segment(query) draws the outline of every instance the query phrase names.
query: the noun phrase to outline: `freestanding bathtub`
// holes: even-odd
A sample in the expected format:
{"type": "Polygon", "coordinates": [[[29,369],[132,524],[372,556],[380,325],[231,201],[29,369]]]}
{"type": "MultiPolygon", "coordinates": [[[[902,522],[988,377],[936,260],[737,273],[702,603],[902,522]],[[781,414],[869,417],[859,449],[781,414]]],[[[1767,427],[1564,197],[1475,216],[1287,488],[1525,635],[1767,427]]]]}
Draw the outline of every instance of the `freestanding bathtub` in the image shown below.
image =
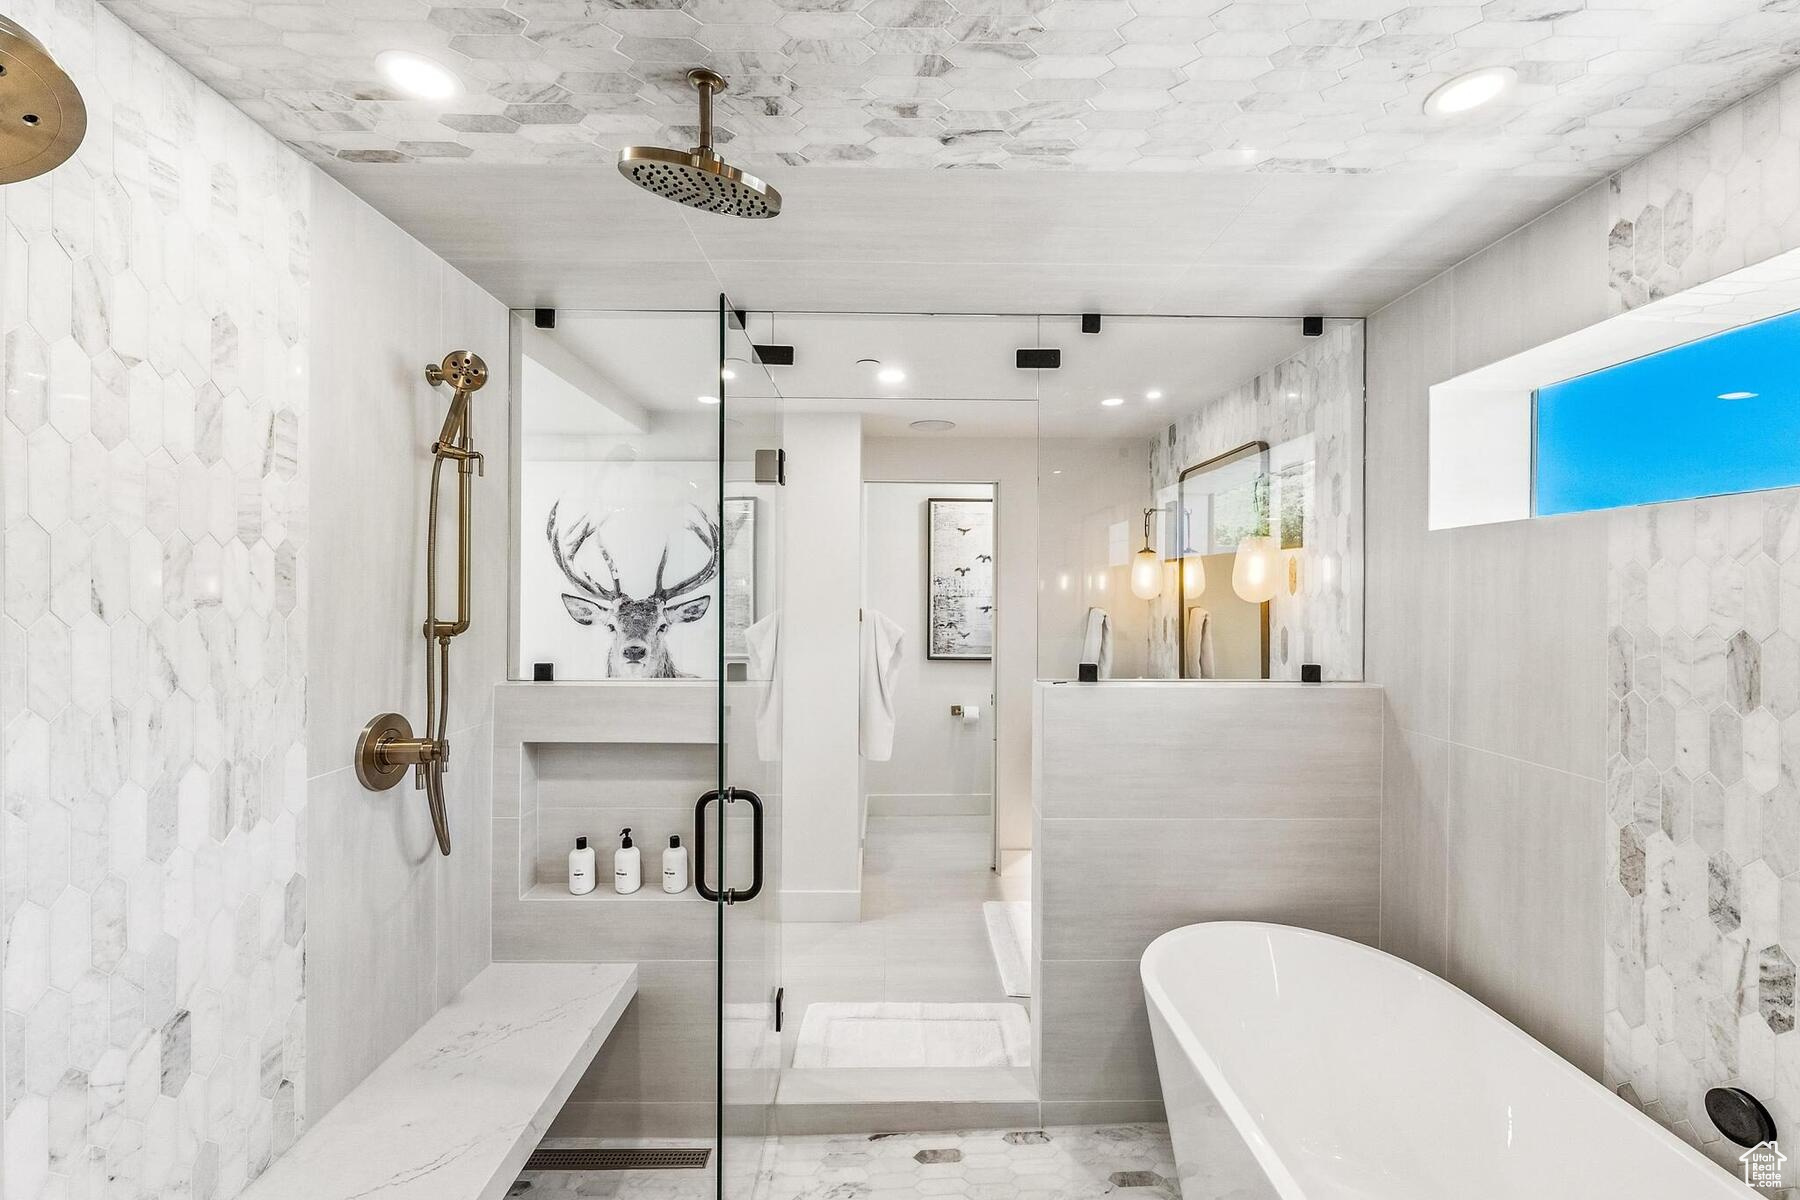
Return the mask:
{"type": "Polygon", "coordinates": [[[1178,928],[1150,944],[1140,964],[1184,1200],[1599,1200],[1738,1200],[1759,1195],[1467,994],[1398,958],[1337,937],[1280,925],[1226,922],[1178,928]]]}

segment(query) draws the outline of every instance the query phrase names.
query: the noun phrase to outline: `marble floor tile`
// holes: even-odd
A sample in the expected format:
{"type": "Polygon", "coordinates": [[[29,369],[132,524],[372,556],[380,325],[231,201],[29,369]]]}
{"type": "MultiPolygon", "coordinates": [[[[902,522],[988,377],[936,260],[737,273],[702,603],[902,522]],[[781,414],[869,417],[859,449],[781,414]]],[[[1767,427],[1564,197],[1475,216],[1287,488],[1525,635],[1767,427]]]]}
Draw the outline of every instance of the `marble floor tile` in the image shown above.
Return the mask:
{"type": "MultiPolygon", "coordinates": [[[[1166,1125],[1060,1126],[1045,1130],[993,1130],[883,1135],[845,1135],[772,1138],[764,1145],[759,1171],[731,1200],[885,1200],[924,1196],[974,1200],[1074,1200],[1115,1195],[1146,1200],[1179,1200],[1173,1156],[1166,1125]]],[[[540,1172],[523,1174],[510,1193],[514,1200],[583,1200],[600,1197],[628,1200],[708,1200],[715,1192],[712,1171],[632,1171],[628,1172],[540,1172]]],[[[553,1139],[544,1145],[599,1144],[571,1139],[553,1139]]]]}

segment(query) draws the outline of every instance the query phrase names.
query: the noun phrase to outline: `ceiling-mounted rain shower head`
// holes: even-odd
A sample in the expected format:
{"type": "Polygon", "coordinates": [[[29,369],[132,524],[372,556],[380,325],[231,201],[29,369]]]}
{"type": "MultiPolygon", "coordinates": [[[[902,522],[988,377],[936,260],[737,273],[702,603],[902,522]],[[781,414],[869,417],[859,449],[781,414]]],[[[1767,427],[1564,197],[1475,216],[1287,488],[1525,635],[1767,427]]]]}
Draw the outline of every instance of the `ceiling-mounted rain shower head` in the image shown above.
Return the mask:
{"type": "Polygon", "coordinates": [[[725,163],[712,149],[712,96],[726,88],[726,79],[705,68],[694,68],[686,76],[699,92],[699,145],[691,151],[634,145],[622,149],[618,165],[620,172],[634,184],[663,198],[706,211],[753,219],[772,218],[780,213],[782,199],[777,189],[762,180],[725,163]]]}
{"type": "Polygon", "coordinates": [[[10,19],[0,15],[0,184],[16,183],[45,173],[64,163],[82,143],[87,127],[86,107],[75,84],[34,37],[10,19]]]}

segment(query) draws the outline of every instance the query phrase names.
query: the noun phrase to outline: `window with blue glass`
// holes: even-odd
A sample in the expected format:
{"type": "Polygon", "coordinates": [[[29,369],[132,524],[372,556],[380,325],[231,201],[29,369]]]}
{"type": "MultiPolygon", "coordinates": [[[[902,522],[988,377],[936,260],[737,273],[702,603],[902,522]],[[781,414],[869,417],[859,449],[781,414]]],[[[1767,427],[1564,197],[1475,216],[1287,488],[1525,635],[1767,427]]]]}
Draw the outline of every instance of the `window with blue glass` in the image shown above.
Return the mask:
{"type": "Polygon", "coordinates": [[[1535,399],[1534,514],[1544,516],[1800,485],[1800,311],[1748,325],[1538,389],[1535,399]]]}

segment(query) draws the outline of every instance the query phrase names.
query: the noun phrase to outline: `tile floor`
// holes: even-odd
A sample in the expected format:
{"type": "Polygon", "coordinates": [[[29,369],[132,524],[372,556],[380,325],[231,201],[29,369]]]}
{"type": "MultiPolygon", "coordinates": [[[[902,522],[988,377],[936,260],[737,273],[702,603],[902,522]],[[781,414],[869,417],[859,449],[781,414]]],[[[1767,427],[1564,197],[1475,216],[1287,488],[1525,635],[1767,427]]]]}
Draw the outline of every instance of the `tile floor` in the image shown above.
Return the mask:
{"type": "MultiPolygon", "coordinates": [[[[991,817],[935,815],[869,818],[865,851],[863,920],[855,923],[791,923],[783,926],[783,976],[790,1012],[800,1013],[812,1002],[1005,1002],[982,913],[983,901],[1029,897],[1028,876],[1022,876],[1024,894],[990,870],[991,817]]],[[[784,1050],[791,1056],[793,1034],[784,1050]]]]}
{"type": "MultiPolygon", "coordinates": [[[[907,1200],[917,1197],[976,1200],[1074,1200],[1117,1195],[1123,1200],[1180,1200],[1173,1155],[1165,1125],[1059,1127],[1046,1130],[789,1137],[768,1140],[757,1176],[741,1200],[907,1200]]],[[[710,1200],[714,1190],[710,1171],[645,1171],[641,1172],[544,1172],[524,1174],[509,1193],[516,1200],[587,1200],[594,1197],[627,1200],[710,1200]]],[[[552,1139],[545,1145],[592,1145],[577,1139],[552,1139]]]]}

